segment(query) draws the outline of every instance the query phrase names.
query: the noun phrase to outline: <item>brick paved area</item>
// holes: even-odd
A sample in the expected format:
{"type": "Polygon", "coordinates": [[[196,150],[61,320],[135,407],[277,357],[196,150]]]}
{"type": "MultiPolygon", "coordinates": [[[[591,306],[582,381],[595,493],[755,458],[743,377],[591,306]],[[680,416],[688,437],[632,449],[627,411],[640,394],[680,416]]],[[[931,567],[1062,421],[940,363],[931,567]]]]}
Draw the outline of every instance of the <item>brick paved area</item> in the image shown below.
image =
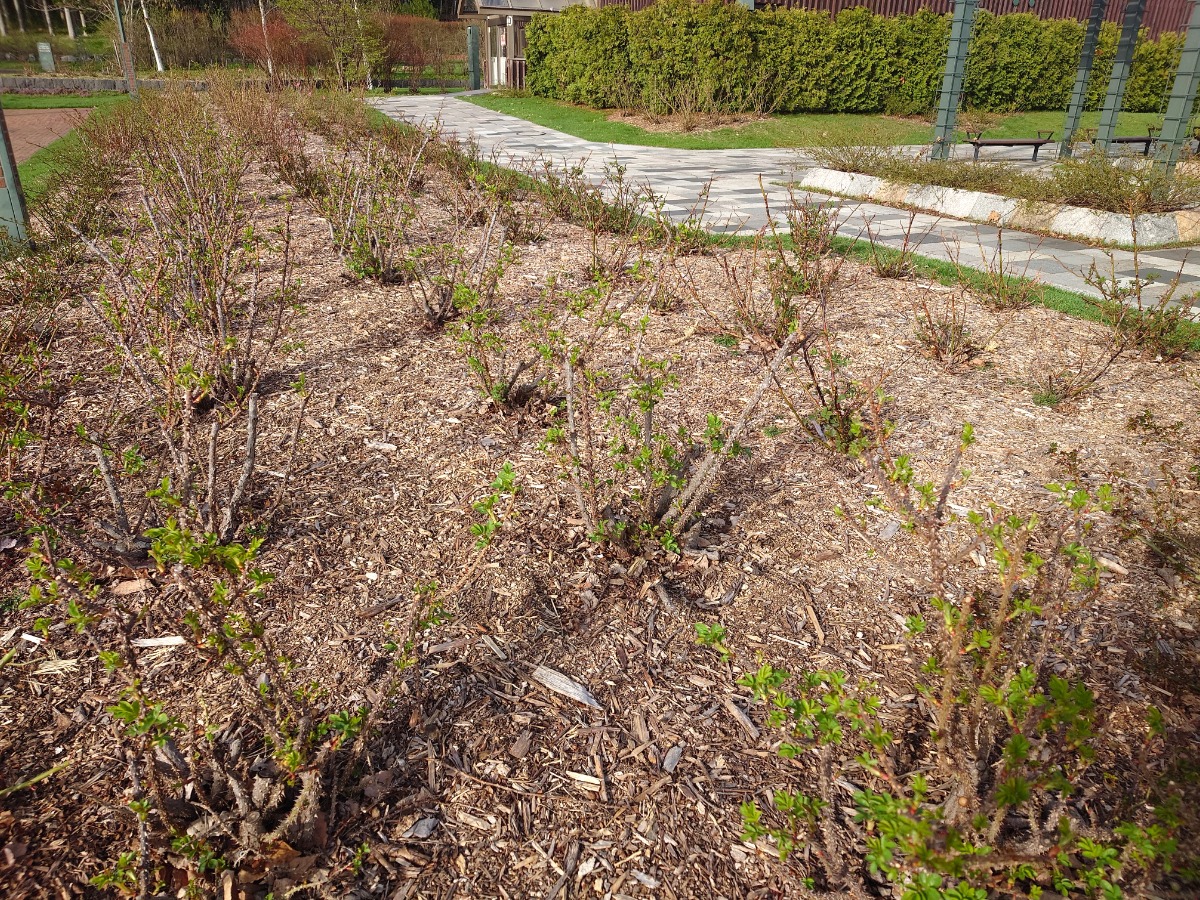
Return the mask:
{"type": "MultiPolygon", "coordinates": [[[[499,163],[514,165],[545,159],[557,164],[580,164],[592,178],[602,177],[606,165],[620,164],[636,182],[646,181],[667,201],[666,210],[678,220],[688,215],[707,184],[709,188],[706,223],[711,231],[752,235],[767,222],[762,190],[776,210],[788,199],[786,185],[797,169],[812,163],[796,150],[681,150],[590,142],[471,104],[452,95],[379,97],[368,102],[391,117],[418,122],[440,122],[443,130],[462,139],[473,138],[485,155],[495,155],[499,163]]],[[[1110,265],[1106,251],[1076,242],[1007,230],[1003,234],[1004,259],[1015,275],[1025,273],[1049,284],[1079,293],[1096,294],[1081,277],[1093,262],[1106,274],[1110,265]]],[[[919,236],[921,255],[944,260],[959,259],[963,265],[982,269],[996,252],[998,233],[995,227],[919,214],[912,233],[919,236]]],[[[909,212],[861,201],[845,201],[808,193],[813,200],[827,202],[839,208],[842,234],[863,238],[868,228],[884,245],[900,245],[909,212]]],[[[1168,281],[1182,266],[1181,289],[1189,293],[1200,290],[1200,247],[1143,251],[1140,269],[1168,281]]],[[[1132,254],[1113,250],[1118,277],[1133,275],[1132,254]]]]}
{"type": "Polygon", "coordinates": [[[83,121],[92,110],[85,109],[35,109],[5,110],[4,114],[17,163],[22,163],[39,150],[66,134],[83,121]]]}

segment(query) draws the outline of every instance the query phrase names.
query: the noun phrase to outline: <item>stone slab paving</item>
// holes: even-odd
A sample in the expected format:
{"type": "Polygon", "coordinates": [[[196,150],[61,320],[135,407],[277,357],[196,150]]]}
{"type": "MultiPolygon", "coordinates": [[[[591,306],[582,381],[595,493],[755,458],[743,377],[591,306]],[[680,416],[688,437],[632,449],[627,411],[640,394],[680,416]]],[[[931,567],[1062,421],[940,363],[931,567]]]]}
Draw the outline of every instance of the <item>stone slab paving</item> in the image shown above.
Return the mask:
{"type": "MultiPolygon", "coordinates": [[[[627,179],[648,184],[665,202],[665,210],[678,221],[695,211],[706,188],[705,225],[714,232],[751,235],[766,226],[768,204],[777,215],[788,203],[788,185],[797,170],[813,164],[801,151],[788,149],[721,150],[684,150],[591,142],[472,104],[453,95],[373,98],[369,103],[393,118],[429,125],[439,123],[444,132],[461,140],[475,140],[481,151],[501,164],[521,168],[543,160],[558,167],[578,165],[597,182],[612,165],[624,166],[627,179]]],[[[1079,293],[1098,295],[1082,278],[1093,262],[1101,273],[1129,277],[1135,271],[1131,252],[1107,251],[1080,243],[1005,229],[1002,237],[1005,266],[1010,274],[1033,276],[1048,284],[1079,293]]],[[[921,255],[974,268],[992,266],[1001,238],[997,228],[917,213],[911,231],[921,255]]],[[[865,239],[870,232],[884,246],[901,247],[910,213],[870,202],[842,200],[806,190],[802,196],[809,202],[824,202],[837,210],[840,234],[865,239]]],[[[1184,293],[1200,290],[1200,247],[1143,251],[1140,262],[1141,270],[1168,282],[1178,271],[1184,293]]]]}

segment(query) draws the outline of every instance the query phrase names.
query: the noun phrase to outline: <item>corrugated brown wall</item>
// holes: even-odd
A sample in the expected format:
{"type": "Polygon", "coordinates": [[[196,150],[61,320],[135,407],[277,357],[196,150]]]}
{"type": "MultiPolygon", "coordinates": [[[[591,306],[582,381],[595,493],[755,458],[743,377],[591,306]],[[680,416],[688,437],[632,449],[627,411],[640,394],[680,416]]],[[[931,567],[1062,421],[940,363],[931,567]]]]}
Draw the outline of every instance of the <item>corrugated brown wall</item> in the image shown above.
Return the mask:
{"type": "MultiPolygon", "coordinates": [[[[834,13],[850,8],[863,6],[883,15],[911,14],[925,7],[939,13],[949,12],[953,7],[953,0],[774,0],[769,5],[828,11],[834,13]]],[[[1182,31],[1186,25],[1190,0],[1149,0],[1143,23],[1153,38],[1166,31],[1182,31]]],[[[1084,20],[1090,12],[1091,0],[1037,0],[1034,10],[1027,10],[1027,3],[1023,0],[1020,11],[1034,12],[1044,18],[1070,18],[1084,20]]],[[[980,7],[994,13],[1014,12],[1012,0],[981,0],[980,7]]],[[[600,6],[620,5],[639,10],[651,5],[655,0],[597,0],[600,6]]],[[[1106,16],[1109,21],[1120,22],[1124,14],[1125,0],[1109,0],[1106,16]]],[[[764,0],[757,0],[759,6],[764,5],[764,0]]]]}

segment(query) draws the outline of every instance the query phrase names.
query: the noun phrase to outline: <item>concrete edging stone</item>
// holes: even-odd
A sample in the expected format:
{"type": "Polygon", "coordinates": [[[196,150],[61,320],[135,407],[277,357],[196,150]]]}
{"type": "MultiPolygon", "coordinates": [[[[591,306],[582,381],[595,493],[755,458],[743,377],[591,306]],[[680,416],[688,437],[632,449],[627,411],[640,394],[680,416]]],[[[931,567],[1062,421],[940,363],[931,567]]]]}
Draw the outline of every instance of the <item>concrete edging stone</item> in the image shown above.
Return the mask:
{"type": "MultiPolygon", "coordinates": [[[[1114,213],[1072,206],[1013,199],[1002,195],[937,186],[897,183],[866,175],[816,167],[805,170],[799,177],[799,186],[807,189],[872,201],[887,205],[901,205],[953,218],[1022,230],[1047,232],[1061,236],[1129,246],[1134,244],[1134,229],[1129,217],[1114,213]]],[[[1200,242],[1200,210],[1183,210],[1172,213],[1142,215],[1137,218],[1137,244],[1141,247],[1200,242]]]]}

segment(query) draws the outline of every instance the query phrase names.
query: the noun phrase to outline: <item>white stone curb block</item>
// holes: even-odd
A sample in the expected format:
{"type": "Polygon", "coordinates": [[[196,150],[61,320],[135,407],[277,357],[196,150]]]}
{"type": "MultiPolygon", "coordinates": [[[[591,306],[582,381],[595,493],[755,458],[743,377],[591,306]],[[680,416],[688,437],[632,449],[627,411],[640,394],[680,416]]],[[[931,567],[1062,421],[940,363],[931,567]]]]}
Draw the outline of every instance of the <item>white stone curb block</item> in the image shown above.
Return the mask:
{"type": "MultiPolygon", "coordinates": [[[[1128,246],[1134,243],[1133,227],[1128,217],[1114,213],[1057,204],[1023,201],[985,192],[968,191],[939,186],[898,184],[871,176],[817,167],[803,171],[798,184],[806,189],[888,204],[901,205],[953,218],[1018,229],[1050,232],[1057,235],[1128,246]]],[[[1185,210],[1180,212],[1139,216],[1137,220],[1137,243],[1142,247],[1200,241],[1200,210],[1185,210]]]]}

